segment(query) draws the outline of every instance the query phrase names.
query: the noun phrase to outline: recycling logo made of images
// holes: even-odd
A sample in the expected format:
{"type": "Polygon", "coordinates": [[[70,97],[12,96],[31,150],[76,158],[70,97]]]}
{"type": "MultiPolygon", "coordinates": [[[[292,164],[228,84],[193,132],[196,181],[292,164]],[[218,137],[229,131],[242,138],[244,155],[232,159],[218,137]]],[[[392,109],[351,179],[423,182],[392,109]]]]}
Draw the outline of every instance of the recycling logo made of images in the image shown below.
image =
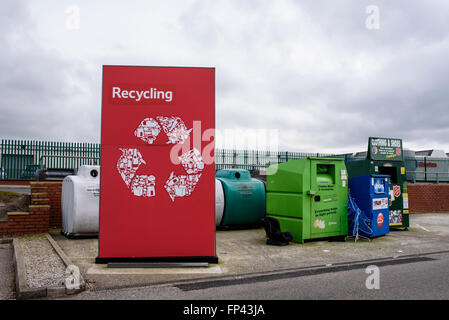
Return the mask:
{"type": "MultiPolygon", "coordinates": [[[[134,148],[118,148],[123,152],[117,162],[117,169],[123,180],[134,196],[143,197],[156,197],[156,177],[153,175],[135,175],[141,165],[146,163],[138,149],[134,148]]],[[[176,197],[186,197],[192,194],[201,176],[201,173],[204,168],[204,162],[199,149],[193,148],[177,158],[187,174],[176,176],[173,170],[165,182],[164,188],[173,202],[176,197]]],[[[163,130],[168,139],[167,144],[182,144],[188,139],[192,129],[188,130],[181,118],[176,116],[158,116],[154,118],[144,118],[134,132],[134,135],[148,144],[152,144],[163,130]]]]}

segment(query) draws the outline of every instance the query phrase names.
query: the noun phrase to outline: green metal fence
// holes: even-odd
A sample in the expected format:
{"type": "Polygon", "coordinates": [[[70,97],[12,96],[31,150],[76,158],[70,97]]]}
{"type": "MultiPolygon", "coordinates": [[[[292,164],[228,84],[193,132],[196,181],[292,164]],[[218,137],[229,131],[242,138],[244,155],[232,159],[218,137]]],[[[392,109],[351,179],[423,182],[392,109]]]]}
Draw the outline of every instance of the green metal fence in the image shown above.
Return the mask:
{"type": "Polygon", "coordinates": [[[100,145],[91,143],[76,143],[62,142],[17,140],[2,140],[0,147],[0,179],[28,179],[33,177],[37,168],[51,168],[70,169],[77,168],[84,164],[100,164],[100,145]]]}
{"type": "MultiPolygon", "coordinates": [[[[66,169],[76,169],[85,164],[100,164],[100,155],[101,145],[92,143],[80,143],[62,142],[15,140],[1,140],[0,149],[0,179],[29,179],[33,177],[37,168],[66,169]]],[[[247,150],[215,149],[215,164],[216,170],[231,168],[237,168],[246,169],[251,171],[265,168],[271,164],[281,163],[290,160],[308,157],[341,157],[348,161],[359,159],[348,155],[336,155],[320,153],[278,152],[247,150]]],[[[405,162],[408,181],[419,182],[449,182],[449,159],[437,159],[429,157],[417,157],[411,158],[406,158],[405,162]]]]}
{"type": "MultiPolygon", "coordinates": [[[[81,143],[38,141],[16,140],[2,140],[0,147],[0,165],[4,170],[4,174],[0,174],[0,179],[30,179],[37,168],[67,169],[75,169],[84,164],[99,164],[101,145],[92,143],[81,143]]],[[[246,169],[251,171],[266,168],[268,165],[311,156],[314,157],[325,157],[332,156],[331,154],[288,152],[273,152],[267,151],[245,150],[215,149],[216,170],[228,168],[237,168],[246,169]]]]}
{"type": "Polygon", "coordinates": [[[215,164],[216,170],[232,168],[237,168],[246,169],[251,171],[265,168],[271,164],[275,164],[297,159],[309,157],[332,157],[332,154],[314,153],[288,152],[273,152],[267,151],[247,150],[217,149],[215,149],[215,164]]]}

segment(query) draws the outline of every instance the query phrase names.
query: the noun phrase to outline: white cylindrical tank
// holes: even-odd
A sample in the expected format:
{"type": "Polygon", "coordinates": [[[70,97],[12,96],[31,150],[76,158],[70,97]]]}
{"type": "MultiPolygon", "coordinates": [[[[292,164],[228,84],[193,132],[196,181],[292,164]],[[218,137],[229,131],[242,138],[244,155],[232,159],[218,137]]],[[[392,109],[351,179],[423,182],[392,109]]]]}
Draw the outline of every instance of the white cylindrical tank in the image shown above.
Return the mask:
{"type": "Polygon", "coordinates": [[[100,166],[84,165],[79,168],[77,175],[66,176],[63,181],[61,202],[62,212],[62,221],[63,233],[67,236],[91,236],[98,235],[99,225],[99,198],[100,190],[99,186],[100,178],[100,166]]]}
{"type": "MultiPolygon", "coordinates": [[[[100,166],[90,166],[86,165],[79,168],[77,175],[67,176],[63,181],[61,202],[62,200],[62,221],[63,233],[67,236],[91,236],[98,235],[99,229],[99,198],[100,166]]],[[[220,181],[215,178],[215,226],[220,226],[223,216],[225,203],[223,187],[220,181]]]]}
{"type": "Polygon", "coordinates": [[[224,194],[223,188],[221,182],[217,179],[215,179],[215,226],[219,226],[221,223],[223,216],[225,203],[224,194]]]}

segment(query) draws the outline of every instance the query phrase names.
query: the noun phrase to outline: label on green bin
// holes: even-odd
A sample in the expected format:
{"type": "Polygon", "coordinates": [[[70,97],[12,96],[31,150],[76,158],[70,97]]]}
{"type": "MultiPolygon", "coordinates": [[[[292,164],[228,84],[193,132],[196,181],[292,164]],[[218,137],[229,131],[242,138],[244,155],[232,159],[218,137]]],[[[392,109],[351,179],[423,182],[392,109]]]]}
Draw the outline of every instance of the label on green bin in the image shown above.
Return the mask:
{"type": "Polygon", "coordinates": [[[329,207],[327,208],[323,208],[314,210],[312,217],[312,233],[325,232],[325,233],[339,231],[340,229],[340,217],[338,213],[338,207],[329,207]]]}

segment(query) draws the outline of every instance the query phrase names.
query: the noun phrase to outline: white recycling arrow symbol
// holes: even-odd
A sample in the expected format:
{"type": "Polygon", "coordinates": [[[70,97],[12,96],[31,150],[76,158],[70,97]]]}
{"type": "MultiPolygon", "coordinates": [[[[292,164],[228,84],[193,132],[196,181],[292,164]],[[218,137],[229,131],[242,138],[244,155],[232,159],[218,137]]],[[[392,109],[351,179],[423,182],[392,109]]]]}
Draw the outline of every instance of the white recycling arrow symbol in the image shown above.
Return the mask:
{"type": "MultiPolygon", "coordinates": [[[[156,178],[152,175],[135,175],[141,164],[147,164],[138,149],[132,148],[120,148],[122,154],[117,163],[117,167],[118,171],[126,185],[135,196],[150,197],[156,196],[155,190],[156,178]]],[[[194,148],[177,157],[187,174],[178,176],[172,171],[165,184],[165,188],[172,201],[177,197],[185,197],[192,194],[201,176],[201,172],[204,168],[204,163],[200,151],[194,148]]],[[[134,135],[149,144],[153,144],[162,129],[168,138],[167,144],[182,144],[188,139],[192,129],[188,130],[181,118],[172,116],[170,117],[159,116],[155,119],[151,118],[144,118],[134,132],[134,135]]]]}

